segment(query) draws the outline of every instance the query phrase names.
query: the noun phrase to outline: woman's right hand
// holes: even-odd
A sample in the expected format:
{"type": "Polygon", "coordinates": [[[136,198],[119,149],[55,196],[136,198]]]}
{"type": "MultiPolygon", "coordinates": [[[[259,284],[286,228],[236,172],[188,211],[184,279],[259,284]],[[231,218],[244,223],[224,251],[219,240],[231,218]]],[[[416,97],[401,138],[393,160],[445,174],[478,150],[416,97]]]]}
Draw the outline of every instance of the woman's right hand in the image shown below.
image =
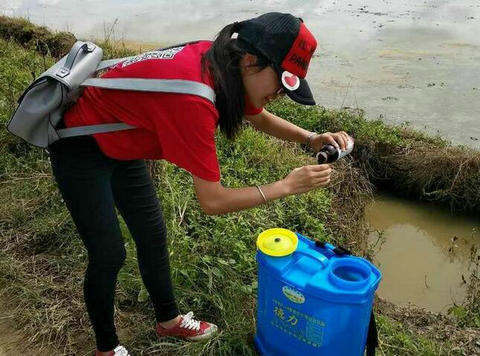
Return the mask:
{"type": "Polygon", "coordinates": [[[309,165],[293,169],[283,180],[287,190],[290,195],[304,193],[317,188],[325,186],[329,184],[332,170],[331,166],[328,164],[309,165]]]}

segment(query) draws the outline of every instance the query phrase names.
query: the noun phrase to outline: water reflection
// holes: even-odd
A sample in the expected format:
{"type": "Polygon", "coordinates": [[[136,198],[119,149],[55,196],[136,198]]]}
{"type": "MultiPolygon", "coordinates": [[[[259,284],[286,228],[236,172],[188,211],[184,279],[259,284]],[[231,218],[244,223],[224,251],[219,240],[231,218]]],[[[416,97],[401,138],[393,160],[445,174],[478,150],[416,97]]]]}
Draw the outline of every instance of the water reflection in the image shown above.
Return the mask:
{"type": "MultiPolygon", "coordinates": [[[[403,305],[411,303],[435,312],[444,312],[454,303],[461,303],[466,295],[466,289],[473,265],[470,258],[476,249],[480,249],[480,220],[470,217],[464,217],[452,214],[448,210],[428,204],[404,201],[390,196],[380,196],[368,210],[367,216],[371,229],[384,231],[383,243],[378,244],[374,262],[379,266],[384,276],[378,292],[380,296],[397,304],[403,305]]],[[[378,243],[378,233],[371,233],[370,244],[378,243]]]]}

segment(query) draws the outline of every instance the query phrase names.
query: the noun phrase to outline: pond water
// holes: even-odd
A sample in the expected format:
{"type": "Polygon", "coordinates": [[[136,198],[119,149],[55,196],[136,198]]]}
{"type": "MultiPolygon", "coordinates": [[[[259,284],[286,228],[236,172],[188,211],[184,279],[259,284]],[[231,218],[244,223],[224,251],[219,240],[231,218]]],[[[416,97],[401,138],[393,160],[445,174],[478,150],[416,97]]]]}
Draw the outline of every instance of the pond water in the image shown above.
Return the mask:
{"type": "Polygon", "coordinates": [[[480,3],[476,0],[431,0],[427,1],[407,0],[400,1],[386,0],[269,0],[191,1],[141,0],[135,1],[117,0],[1,0],[0,14],[26,17],[35,23],[61,30],[68,30],[80,37],[91,39],[108,36],[112,38],[163,44],[169,44],[198,39],[210,39],[226,24],[271,11],[290,12],[303,18],[318,40],[317,56],[312,60],[308,78],[318,104],[331,108],[351,107],[364,109],[369,118],[397,124],[407,122],[416,128],[445,137],[454,143],[480,148],[480,127],[478,120],[480,108],[480,3]]]}
{"type": "Polygon", "coordinates": [[[477,257],[480,250],[480,219],[451,213],[448,209],[427,203],[412,202],[386,195],[381,195],[376,198],[374,203],[366,210],[371,231],[369,244],[375,247],[374,263],[379,267],[384,275],[378,291],[379,296],[399,305],[413,304],[431,311],[445,313],[454,303],[461,304],[466,296],[468,282],[475,264],[472,260],[472,255],[477,257]],[[383,236],[379,239],[379,231],[383,232],[383,236]]]}

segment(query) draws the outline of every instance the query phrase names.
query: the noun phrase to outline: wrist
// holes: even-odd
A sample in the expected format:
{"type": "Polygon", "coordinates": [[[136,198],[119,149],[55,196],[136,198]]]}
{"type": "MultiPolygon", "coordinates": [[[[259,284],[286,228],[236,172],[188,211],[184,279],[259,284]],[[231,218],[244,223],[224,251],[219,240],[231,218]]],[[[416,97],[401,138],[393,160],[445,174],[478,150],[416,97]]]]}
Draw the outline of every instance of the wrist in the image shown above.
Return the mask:
{"type": "Polygon", "coordinates": [[[307,136],[306,143],[311,149],[312,147],[312,139],[317,135],[319,134],[315,132],[310,132],[307,136]]]}
{"type": "Polygon", "coordinates": [[[279,181],[279,182],[281,189],[281,193],[284,197],[288,196],[292,194],[292,190],[290,185],[287,179],[285,178],[279,181]]]}

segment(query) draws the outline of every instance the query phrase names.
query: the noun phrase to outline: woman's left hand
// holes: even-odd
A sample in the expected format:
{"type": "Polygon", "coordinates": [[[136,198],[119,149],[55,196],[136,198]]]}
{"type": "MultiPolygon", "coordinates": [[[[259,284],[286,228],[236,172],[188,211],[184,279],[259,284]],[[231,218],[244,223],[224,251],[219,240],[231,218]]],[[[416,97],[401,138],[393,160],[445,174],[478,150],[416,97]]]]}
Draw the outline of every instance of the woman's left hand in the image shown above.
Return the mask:
{"type": "Polygon", "coordinates": [[[324,145],[329,144],[334,145],[332,146],[339,147],[343,152],[346,148],[347,144],[349,140],[353,141],[353,138],[349,136],[346,132],[342,131],[334,133],[326,132],[322,134],[318,134],[313,136],[310,140],[310,145],[314,152],[318,152],[324,145]]]}

